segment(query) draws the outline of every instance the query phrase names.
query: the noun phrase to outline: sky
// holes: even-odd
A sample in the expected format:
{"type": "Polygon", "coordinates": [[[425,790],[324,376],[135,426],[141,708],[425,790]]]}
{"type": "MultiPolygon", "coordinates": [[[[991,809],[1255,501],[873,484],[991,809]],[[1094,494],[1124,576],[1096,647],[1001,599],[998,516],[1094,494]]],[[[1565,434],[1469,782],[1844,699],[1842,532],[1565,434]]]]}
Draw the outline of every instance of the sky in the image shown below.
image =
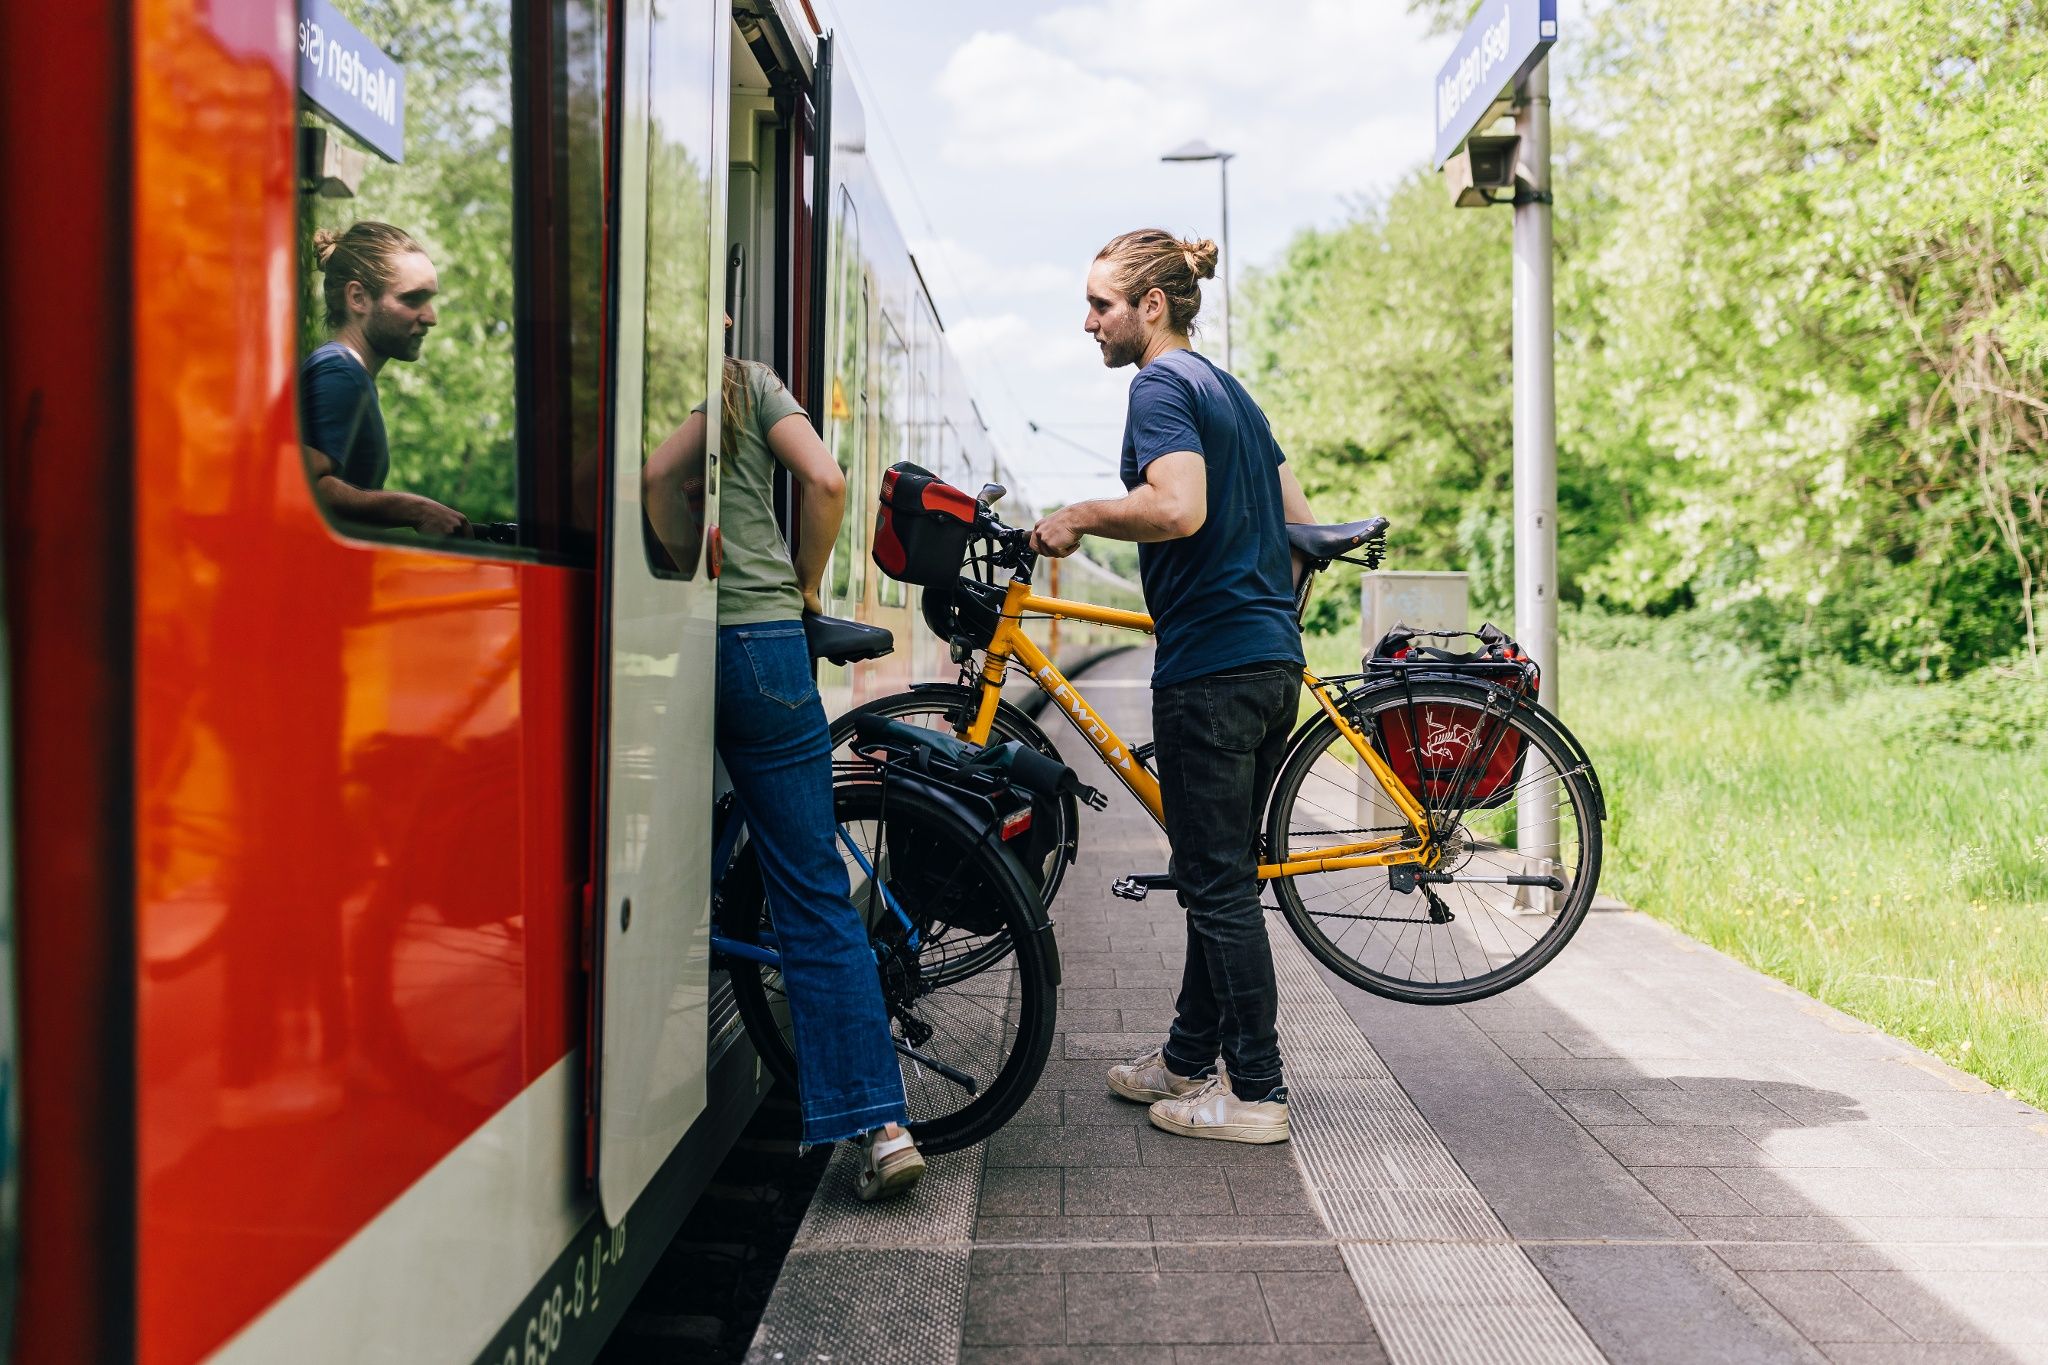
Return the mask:
{"type": "MultiPolygon", "coordinates": [[[[1236,275],[1272,264],[1299,230],[1341,223],[1358,200],[1384,190],[1431,155],[1433,79],[1456,39],[1428,33],[1401,0],[1298,0],[1284,7],[1229,0],[815,0],[823,22],[844,40],[867,117],[869,150],[983,413],[1036,503],[1120,493],[1114,472],[1131,369],[1107,370],[1082,328],[1084,275],[1097,249],[1118,232],[1147,225],[1220,240],[1219,174],[1214,163],[1162,164],[1159,155],[1195,137],[1237,154],[1230,164],[1230,236],[1236,275]]],[[[1212,283],[1202,311],[1204,350],[1220,353],[1223,307],[1212,283]]]]}

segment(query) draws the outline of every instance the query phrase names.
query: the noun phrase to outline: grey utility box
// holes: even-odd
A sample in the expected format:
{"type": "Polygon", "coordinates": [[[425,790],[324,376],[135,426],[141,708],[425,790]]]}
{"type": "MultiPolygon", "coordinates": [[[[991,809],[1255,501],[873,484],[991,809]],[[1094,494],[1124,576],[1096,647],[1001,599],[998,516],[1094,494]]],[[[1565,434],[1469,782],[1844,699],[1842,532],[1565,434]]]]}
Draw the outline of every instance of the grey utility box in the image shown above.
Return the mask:
{"type": "Polygon", "coordinates": [[[1387,631],[1397,624],[1429,629],[1462,630],[1469,628],[1468,576],[1461,572],[1373,571],[1362,576],[1362,651],[1369,651],[1387,631]]]}

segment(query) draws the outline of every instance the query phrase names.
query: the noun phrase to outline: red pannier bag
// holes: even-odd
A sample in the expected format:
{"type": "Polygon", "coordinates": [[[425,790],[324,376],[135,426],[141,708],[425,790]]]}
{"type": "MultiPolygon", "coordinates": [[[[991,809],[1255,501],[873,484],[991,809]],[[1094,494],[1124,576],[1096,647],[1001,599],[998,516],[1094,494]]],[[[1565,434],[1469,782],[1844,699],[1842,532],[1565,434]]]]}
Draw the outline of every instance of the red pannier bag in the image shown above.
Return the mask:
{"type": "Polygon", "coordinates": [[[902,461],[883,472],[871,556],[878,569],[895,580],[930,587],[950,586],[959,578],[979,508],[973,497],[912,462],[902,461]]]}
{"type": "MultiPolygon", "coordinates": [[[[1439,701],[1422,701],[1380,712],[1375,720],[1382,755],[1411,792],[1431,809],[1495,808],[1509,802],[1520,779],[1526,743],[1521,733],[1475,707],[1439,701]]],[[[1376,681],[1412,672],[1478,677],[1534,698],[1540,681],[1537,665],[1517,643],[1489,623],[1476,632],[1431,632],[1397,626],[1383,637],[1364,661],[1366,673],[1376,681]],[[1477,638],[1480,649],[1463,653],[1418,641],[1477,638]]]]}

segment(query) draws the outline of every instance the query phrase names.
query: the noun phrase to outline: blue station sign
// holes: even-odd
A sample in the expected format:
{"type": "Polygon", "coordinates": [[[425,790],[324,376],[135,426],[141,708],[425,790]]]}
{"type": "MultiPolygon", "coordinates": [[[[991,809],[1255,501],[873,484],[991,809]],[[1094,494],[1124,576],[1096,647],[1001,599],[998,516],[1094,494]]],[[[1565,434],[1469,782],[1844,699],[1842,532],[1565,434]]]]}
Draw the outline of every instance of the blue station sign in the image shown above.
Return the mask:
{"type": "Polygon", "coordinates": [[[1469,135],[1504,112],[1510,91],[1544,55],[1557,37],[1556,0],[1486,0],[1473,18],[1438,75],[1435,88],[1435,165],[1440,167],[1469,135]]]}
{"type": "Polygon", "coordinates": [[[301,94],[327,117],[387,159],[397,164],[404,161],[404,66],[369,40],[326,0],[299,0],[298,45],[298,77],[301,94]]]}

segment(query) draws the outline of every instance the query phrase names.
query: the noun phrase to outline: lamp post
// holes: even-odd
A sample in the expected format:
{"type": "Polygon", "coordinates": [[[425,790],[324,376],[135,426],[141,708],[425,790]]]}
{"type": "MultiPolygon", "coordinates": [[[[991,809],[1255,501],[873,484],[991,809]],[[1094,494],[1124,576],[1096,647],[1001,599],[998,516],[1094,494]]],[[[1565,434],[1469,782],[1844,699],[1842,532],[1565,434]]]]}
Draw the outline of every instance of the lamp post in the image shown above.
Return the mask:
{"type": "Polygon", "coordinates": [[[1221,281],[1225,320],[1223,343],[1223,368],[1232,369],[1231,346],[1234,317],[1230,287],[1232,260],[1229,242],[1228,181],[1227,165],[1236,153],[1216,149],[1201,139],[1195,139],[1163,155],[1160,159],[1165,162],[1216,162],[1219,167],[1221,186],[1221,232],[1222,264],[1221,281]]]}

